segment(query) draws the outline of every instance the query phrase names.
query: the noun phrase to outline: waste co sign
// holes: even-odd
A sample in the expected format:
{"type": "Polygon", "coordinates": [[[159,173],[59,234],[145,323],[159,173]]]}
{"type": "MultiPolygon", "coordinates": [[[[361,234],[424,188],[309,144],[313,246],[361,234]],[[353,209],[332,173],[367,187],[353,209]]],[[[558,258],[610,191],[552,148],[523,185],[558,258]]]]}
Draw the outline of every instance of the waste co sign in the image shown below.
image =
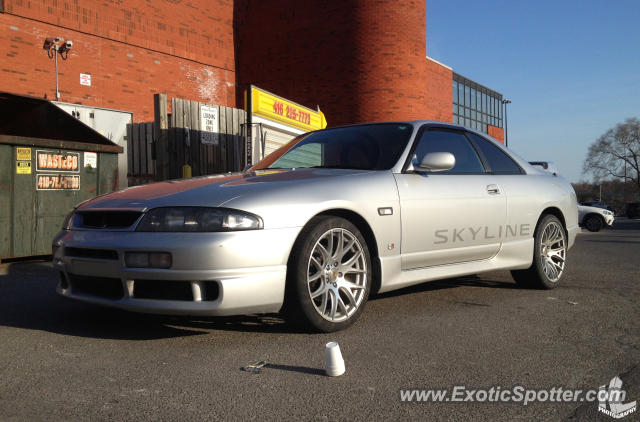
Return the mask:
{"type": "Polygon", "coordinates": [[[38,150],[36,154],[36,159],[37,171],[75,172],[75,173],[79,172],[79,153],[73,152],[58,153],[56,152],[44,151],[38,150]]]}
{"type": "Polygon", "coordinates": [[[59,152],[39,150],[36,153],[36,190],[80,190],[80,175],[75,173],[80,173],[80,154],[77,152],[59,152]]]}

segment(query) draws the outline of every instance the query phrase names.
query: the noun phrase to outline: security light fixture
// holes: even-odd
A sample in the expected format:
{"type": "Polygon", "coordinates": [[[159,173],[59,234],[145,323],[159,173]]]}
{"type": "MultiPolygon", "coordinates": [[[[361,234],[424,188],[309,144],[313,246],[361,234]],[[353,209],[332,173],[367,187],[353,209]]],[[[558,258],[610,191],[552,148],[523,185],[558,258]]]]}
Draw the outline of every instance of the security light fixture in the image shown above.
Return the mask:
{"type": "Polygon", "coordinates": [[[48,58],[55,60],[56,84],[56,99],[60,98],[58,75],[58,53],[64,61],[68,58],[68,54],[73,46],[73,42],[70,40],[66,40],[61,37],[47,37],[44,42],[43,49],[47,51],[48,58]]]}

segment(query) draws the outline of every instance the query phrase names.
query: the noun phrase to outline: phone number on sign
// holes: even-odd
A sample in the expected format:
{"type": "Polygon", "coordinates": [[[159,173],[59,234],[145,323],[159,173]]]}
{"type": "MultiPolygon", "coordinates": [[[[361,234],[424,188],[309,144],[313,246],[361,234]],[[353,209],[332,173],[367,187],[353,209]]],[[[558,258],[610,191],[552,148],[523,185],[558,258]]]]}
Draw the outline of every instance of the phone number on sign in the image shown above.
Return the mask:
{"type": "Polygon", "coordinates": [[[284,116],[289,119],[298,121],[304,124],[310,124],[310,113],[300,110],[295,107],[289,105],[285,105],[281,102],[275,100],[273,107],[274,113],[275,113],[281,116],[284,116]]]}
{"type": "Polygon", "coordinates": [[[38,175],[36,184],[37,190],[79,190],[80,184],[80,179],[79,175],[46,175],[38,175]]]}

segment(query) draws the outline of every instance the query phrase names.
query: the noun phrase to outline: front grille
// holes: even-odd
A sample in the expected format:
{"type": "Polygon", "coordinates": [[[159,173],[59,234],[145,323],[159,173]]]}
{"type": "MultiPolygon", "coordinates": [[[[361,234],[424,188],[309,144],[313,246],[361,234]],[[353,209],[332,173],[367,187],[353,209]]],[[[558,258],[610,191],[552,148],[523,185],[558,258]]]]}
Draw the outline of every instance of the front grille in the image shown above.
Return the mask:
{"type": "Polygon", "coordinates": [[[104,298],[113,299],[120,299],[124,297],[124,289],[120,279],[112,278],[99,277],[81,276],[72,274],[68,274],[68,279],[72,293],[77,293],[104,298]]]}
{"type": "Polygon", "coordinates": [[[133,297],[141,299],[174,300],[181,301],[193,301],[193,295],[191,287],[191,282],[187,281],[163,280],[147,280],[139,279],[134,281],[134,290],[133,297]]]}
{"type": "MultiPolygon", "coordinates": [[[[137,211],[85,211],[78,213],[79,221],[77,221],[77,225],[81,227],[97,229],[104,229],[111,228],[120,229],[129,227],[135,223],[142,213],[137,211]]],[[[76,226],[76,221],[74,221],[74,226],[76,226]]]]}
{"type": "Polygon", "coordinates": [[[83,258],[101,259],[108,260],[118,260],[118,253],[114,250],[92,249],[86,248],[66,247],[64,250],[65,256],[83,258]]]}

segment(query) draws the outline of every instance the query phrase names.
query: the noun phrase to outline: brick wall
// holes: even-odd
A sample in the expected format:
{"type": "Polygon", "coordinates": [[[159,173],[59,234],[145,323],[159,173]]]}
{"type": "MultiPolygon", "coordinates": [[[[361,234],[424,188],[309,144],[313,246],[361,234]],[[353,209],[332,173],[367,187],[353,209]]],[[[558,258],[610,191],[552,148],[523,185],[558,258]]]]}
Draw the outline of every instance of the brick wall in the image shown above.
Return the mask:
{"type": "Polygon", "coordinates": [[[68,59],[59,63],[61,101],[132,111],[136,122],[152,120],[153,111],[152,93],[165,92],[172,96],[242,108],[244,85],[251,83],[310,107],[321,106],[330,125],[382,120],[430,119],[451,121],[451,70],[426,59],[425,20],[425,2],[418,0],[361,0],[339,1],[309,0],[302,2],[287,0],[156,0],[4,0],[4,13],[0,13],[0,90],[55,99],[55,64],[41,47],[47,36],[61,36],[75,42],[68,59]],[[80,84],[80,73],[90,73],[92,85],[88,87],[80,84]]]}
{"type": "Polygon", "coordinates": [[[453,73],[452,69],[441,64],[427,57],[426,63],[427,65],[426,88],[426,98],[427,110],[424,119],[448,122],[453,122],[453,113],[452,109],[453,105],[452,92],[453,73]]]}
{"type": "Polygon", "coordinates": [[[488,135],[492,136],[494,138],[502,143],[504,143],[504,129],[496,126],[488,125],[488,135]]]}
{"type": "Polygon", "coordinates": [[[311,0],[296,2],[288,0],[236,0],[235,4],[238,82],[243,85],[251,83],[310,107],[321,106],[330,126],[364,121],[424,118],[427,113],[425,90],[426,69],[425,2],[420,0],[361,0],[339,1],[311,0]]]}
{"type": "Polygon", "coordinates": [[[153,118],[153,93],[164,92],[174,96],[235,107],[235,66],[232,0],[193,0],[187,3],[167,1],[148,1],[44,0],[38,1],[4,0],[4,13],[0,13],[0,90],[15,93],[55,99],[55,72],[54,61],[48,58],[42,44],[47,36],[58,36],[73,40],[74,44],[67,61],[59,60],[59,72],[61,101],[132,111],[135,121],[147,121],[153,118]],[[91,73],[92,87],[80,86],[80,73],[91,73]]]}

